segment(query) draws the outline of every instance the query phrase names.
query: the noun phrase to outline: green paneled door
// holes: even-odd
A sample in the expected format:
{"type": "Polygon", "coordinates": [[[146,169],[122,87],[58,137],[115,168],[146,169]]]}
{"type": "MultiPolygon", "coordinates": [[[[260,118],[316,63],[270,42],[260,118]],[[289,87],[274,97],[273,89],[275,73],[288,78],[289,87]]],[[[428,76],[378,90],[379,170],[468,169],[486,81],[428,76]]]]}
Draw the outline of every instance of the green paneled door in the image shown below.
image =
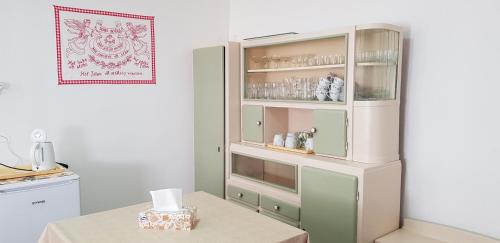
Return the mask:
{"type": "Polygon", "coordinates": [[[194,105],[194,148],[195,170],[195,190],[208,192],[219,197],[224,198],[224,46],[219,47],[215,47],[196,49],[193,52],[194,105]]]}
{"type": "Polygon", "coordinates": [[[316,129],[316,133],[314,134],[315,152],[319,154],[337,156],[341,157],[345,157],[347,154],[346,137],[347,139],[346,116],[346,110],[314,110],[313,114],[314,126],[316,129]]]}
{"type": "Polygon", "coordinates": [[[263,107],[256,105],[244,105],[242,108],[242,140],[250,142],[263,143],[263,107]]]}
{"type": "Polygon", "coordinates": [[[355,243],[357,238],[357,177],[311,167],[303,167],[301,181],[301,218],[302,228],[310,234],[311,243],[355,243]]]}

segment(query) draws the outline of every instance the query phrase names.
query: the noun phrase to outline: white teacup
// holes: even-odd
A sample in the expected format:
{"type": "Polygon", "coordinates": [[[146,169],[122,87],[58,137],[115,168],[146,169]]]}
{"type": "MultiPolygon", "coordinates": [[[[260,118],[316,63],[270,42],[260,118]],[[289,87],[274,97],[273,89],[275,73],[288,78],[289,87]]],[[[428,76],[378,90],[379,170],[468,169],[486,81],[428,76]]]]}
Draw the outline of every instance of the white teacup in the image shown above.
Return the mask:
{"type": "Polygon", "coordinates": [[[307,138],[307,139],[305,143],[305,149],[306,151],[310,151],[314,150],[314,143],[313,138],[307,138]]]}
{"type": "Polygon", "coordinates": [[[325,78],[321,78],[319,81],[318,85],[321,86],[329,86],[331,82],[330,80],[329,82],[329,80],[325,78]]]}
{"type": "Polygon", "coordinates": [[[294,133],[288,133],[285,142],[285,147],[289,148],[294,149],[297,147],[297,135],[294,133]]]}
{"type": "Polygon", "coordinates": [[[334,77],[334,78],[332,83],[337,86],[344,86],[344,80],[341,79],[337,77],[334,77]]]}
{"type": "Polygon", "coordinates": [[[273,145],[283,147],[285,142],[282,134],[275,134],[274,137],[273,141],[273,145]]]}
{"type": "Polygon", "coordinates": [[[327,99],[328,95],[328,89],[320,89],[318,88],[315,93],[318,100],[321,101],[325,101],[327,99]]]}

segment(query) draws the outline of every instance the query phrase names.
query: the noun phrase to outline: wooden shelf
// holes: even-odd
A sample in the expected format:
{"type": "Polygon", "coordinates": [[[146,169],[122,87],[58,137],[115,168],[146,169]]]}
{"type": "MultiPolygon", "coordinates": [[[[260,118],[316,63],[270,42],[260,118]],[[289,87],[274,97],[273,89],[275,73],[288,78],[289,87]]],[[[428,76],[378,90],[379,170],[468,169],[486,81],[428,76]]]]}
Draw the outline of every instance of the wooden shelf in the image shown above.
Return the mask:
{"type": "Polygon", "coordinates": [[[312,66],[298,67],[286,68],[266,69],[253,69],[246,71],[249,73],[256,73],[275,72],[293,71],[308,70],[326,69],[333,68],[344,68],[345,66],[345,64],[336,64],[332,65],[328,65],[312,66]]]}
{"type": "Polygon", "coordinates": [[[346,109],[346,103],[341,102],[325,101],[303,101],[299,100],[295,101],[285,100],[269,100],[261,99],[263,100],[253,99],[242,99],[242,105],[259,105],[267,107],[295,108],[300,109],[346,109]]]}
{"type": "Polygon", "coordinates": [[[294,149],[280,146],[276,146],[272,144],[267,144],[266,147],[267,147],[274,150],[284,151],[297,153],[304,154],[312,154],[315,152],[311,150],[299,149],[294,149]]]}
{"type": "Polygon", "coordinates": [[[313,154],[305,154],[286,151],[276,150],[263,145],[258,145],[242,142],[237,142],[235,143],[231,143],[230,148],[230,152],[233,153],[264,159],[279,161],[285,161],[292,164],[296,164],[300,166],[310,166],[335,170],[360,170],[360,171],[389,166],[395,163],[399,163],[399,161],[380,163],[365,163],[329,157],[313,154]]]}
{"type": "Polygon", "coordinates": [[[359,62],[355,64],[358,66],[394,66],[397,64],[395,63],[378,62],[359,62]]]}

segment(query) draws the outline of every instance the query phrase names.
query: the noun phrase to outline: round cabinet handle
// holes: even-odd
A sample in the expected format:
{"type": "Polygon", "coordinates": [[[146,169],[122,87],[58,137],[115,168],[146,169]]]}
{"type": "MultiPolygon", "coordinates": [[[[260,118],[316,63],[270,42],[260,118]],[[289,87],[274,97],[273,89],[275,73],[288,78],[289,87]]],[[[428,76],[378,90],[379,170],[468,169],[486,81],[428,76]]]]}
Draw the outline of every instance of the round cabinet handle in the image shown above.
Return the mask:
{"type": "Polygon", "coordinates": [[[274,210],[279,210],[280,209],[279,205],[274,205],[274,210]]]}
{"type": "Polygon", "coordinates": [[[259,127],[260,125],[261,127],[262,123],[261,121],[257,121],[256,123],[259,127]]]}
{"type": "Polygon", "coordinates": [[[317,129],[313,127],[314,128],[311,128],[310,132],[315,133],[317,132],[317,129]]]}
{"type": "Polygon", "coordinates": [[[237,195],[239,198],[243,197],[243,194],[242,193],[238,193],[237,195]]]}

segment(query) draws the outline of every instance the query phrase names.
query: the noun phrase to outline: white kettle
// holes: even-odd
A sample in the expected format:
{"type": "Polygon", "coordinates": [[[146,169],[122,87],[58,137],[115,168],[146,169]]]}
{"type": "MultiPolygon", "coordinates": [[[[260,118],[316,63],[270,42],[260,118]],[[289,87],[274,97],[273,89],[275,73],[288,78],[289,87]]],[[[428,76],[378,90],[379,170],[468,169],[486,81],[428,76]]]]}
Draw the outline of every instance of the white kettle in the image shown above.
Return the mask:
{"type": "Polygon", "coordinates": [[[30,152],[32,163],[32,171],[38,171],[51,170],[57,166],[55,159],[55,155],[53,146],[52,142],[48,142],[45,131],[39,129],[35,129],[32,133],[32,140],[34,143],[30,152]]]}

